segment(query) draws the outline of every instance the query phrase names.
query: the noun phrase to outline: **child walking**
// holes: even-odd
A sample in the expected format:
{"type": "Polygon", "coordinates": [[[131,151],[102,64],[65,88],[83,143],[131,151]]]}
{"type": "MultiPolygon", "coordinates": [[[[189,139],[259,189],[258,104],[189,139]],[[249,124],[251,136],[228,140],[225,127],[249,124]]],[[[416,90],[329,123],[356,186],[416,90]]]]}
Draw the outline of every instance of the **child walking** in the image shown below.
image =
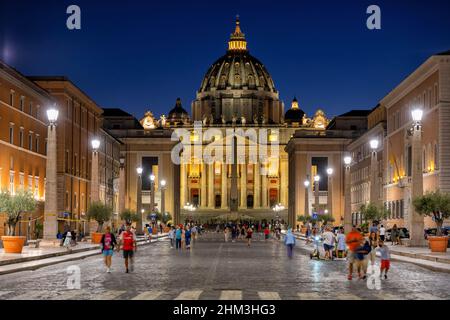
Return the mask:
{"type": "Polygon", "coordinates": [[[387,278],[387,274],[390,268],[390,254],[389,249],[385,244],[384,246],[384,242],[380,240],[379,243],[379,247],[376,249],[380,252],[381,256],[380,279],[381,277],[382,279],[383,271],[385,272],[384,277],[386,280],[387,278]]]}

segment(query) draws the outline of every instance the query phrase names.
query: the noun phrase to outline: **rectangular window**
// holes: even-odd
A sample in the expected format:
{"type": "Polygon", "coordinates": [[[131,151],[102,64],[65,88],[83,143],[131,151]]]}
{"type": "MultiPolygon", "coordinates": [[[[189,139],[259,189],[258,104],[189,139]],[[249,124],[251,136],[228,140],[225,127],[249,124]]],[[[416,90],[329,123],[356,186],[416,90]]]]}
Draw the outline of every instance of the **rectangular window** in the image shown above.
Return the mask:
{"type": "Polygon", "coordinates": [[[14,194],[14,171],[13,171],[11,172],[10,173],[9,186],[9,190],[10,194],[14,194]]]}
{"type": "Polygon", "coordinates": [[[32,151],[33,147],[33,142],[32,133],[29,133],[29,137],[28,141],[29,140],[28,142],[29,146],[28,146],[30,151],[32,151]]]}
{"type": "Polygon", "coordinates": [[[69,152],[70,151],[66,150],[65,159],[65,169],[66,173],[69,173],[69,152]]]}
{"type": "Polygon", "coordinates": [[[10,92],[9,102],[10,106],[14,106],[14,92],[12,89],[10,92]]]}
{"type": "Polygon", "coordinates": [[[34,191],[35,189],[34,193],[36,199],[37,198],[39,197],[39,177],[37,177],[39,176],[35,177],[35,182],[34,191]]]}
{"type": "Polygon", "coordinates": [[[33,104],[32,101],[30,101],[29,106],[29,114],[32,115],[33,108],[33,104]]]}
{"type": "Polygon", "coordinates": [[[28,180],[28,188],[29,192],[32,192],[33,184],[33,176],[31,175],[29,175],[28,180]]]}
{"type": "Polygon", "coordinates": [[[24,111],[25,101],[25,97],[23,96],[21,96],[20,101],[20,110],[23,111],[24,111]]]}
{"type": "Polygon", "coordinates": [[[10,144],[13,144],[14,142],[14,127],[12,126],[10,126],[9,131],[9,140],[10,144]]]}
{"type": "Polygon", "coordinates": [[[20,188],[23,189],[24,187],[24,174],[25,173],[21,172],[19,174],[19,180],[20,188]]]}
{"type": "Polygon", "coordinates": [[[24,148],[23,147],[23,129],[21,129],[19,133],[19,139],[20,147],[24,148]]]}
{"type": "Polygon", "coordinates": [[[37,134],[35,141],[35,150],[38,154],[39,152],[39,137],[37,134]]]}

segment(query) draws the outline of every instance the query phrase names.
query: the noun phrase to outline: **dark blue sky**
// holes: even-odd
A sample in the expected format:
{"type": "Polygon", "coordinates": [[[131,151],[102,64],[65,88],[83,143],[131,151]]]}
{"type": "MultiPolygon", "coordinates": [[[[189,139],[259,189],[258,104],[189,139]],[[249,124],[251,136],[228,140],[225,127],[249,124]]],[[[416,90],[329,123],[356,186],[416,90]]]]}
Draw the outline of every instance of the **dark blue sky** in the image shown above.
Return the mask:
{"type": "Polygon", "coordinates": [[[68,1],[58,0],[50,1],[0,0],[0,53],[2,59],[26,75],[66,75],[102,107],[119,107],[141,117],[148,108],[156,114],[167,113],[173,106],[177,97],[181,97],[185,108],[190,112],[190,105],[208,67],[225,52],[229,34],[233,31],[235,15],[240,13],[242,29],[246,34],[250,52],[265,63],[274,80],[287,109],[293,96],[297,96],[301,107],[310,115],[320,106],[330,117],[354,108],[371,108],[403,79],[432,54],[450,49],[450,0],[409,1],[403,0],[376,1],[355,0],[303,1],[299,0],[195,1],[133,1],[68,1]],[[378,4],[382,11],[382,31],[371,31],[366,28],[366,8],[372,4],[378,4]],[[74,3],[81,7],[82,27],[81,31],[69,31],[66,27],[66,7],[74,3]]]}

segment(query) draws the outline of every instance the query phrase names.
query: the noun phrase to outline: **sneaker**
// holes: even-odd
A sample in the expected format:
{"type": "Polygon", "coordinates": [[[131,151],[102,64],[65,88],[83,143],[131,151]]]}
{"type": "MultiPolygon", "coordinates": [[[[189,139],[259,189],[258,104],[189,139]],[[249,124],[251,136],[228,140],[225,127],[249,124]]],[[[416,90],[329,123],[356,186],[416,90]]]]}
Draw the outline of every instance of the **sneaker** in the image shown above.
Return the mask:
{"type": "Polygon", "coordinates": [[[366,280],[367,276],[365,275],[361,278],[364,280],[366,280]]]}
{"type": "Polygon", "coordinates": [[[107,267],[106,272],[109,273],[111,272],[109,267],[108,269],[107,267]]]}
{"type": "Polygon", "coordinates": [[[385,273],[384,278],[387,279],[387,275],[385,273]]]}
{"type": "Polygon", "coordinates": [[[125,272],[128,273],[129,273],[128,267],[125,272]]]}
{"type": "Polygon", "coordinates": [[[352,275],[348,275],[348,279],[347,277],[348,280],[352,280],[352,275]]]}

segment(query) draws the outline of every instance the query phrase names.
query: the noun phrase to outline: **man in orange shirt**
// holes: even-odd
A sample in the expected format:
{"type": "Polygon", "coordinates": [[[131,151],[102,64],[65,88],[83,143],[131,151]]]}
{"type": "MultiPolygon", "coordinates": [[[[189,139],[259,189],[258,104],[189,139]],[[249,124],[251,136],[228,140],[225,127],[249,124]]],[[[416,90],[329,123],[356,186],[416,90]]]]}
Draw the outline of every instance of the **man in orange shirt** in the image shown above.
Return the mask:
{"type": "Polygon", "coordinates": [[[351,232],[347,234],[346,239],[346,243],[348,247],[348,252],[347,257],[349,264],[349,271],[348,280],[352,280],[353,266],[353,265],[355,258],[355,252],[356,250],[361,244],[364,239],[363,237],[356,227],[357,226],[353,226],[351,232]]]}

